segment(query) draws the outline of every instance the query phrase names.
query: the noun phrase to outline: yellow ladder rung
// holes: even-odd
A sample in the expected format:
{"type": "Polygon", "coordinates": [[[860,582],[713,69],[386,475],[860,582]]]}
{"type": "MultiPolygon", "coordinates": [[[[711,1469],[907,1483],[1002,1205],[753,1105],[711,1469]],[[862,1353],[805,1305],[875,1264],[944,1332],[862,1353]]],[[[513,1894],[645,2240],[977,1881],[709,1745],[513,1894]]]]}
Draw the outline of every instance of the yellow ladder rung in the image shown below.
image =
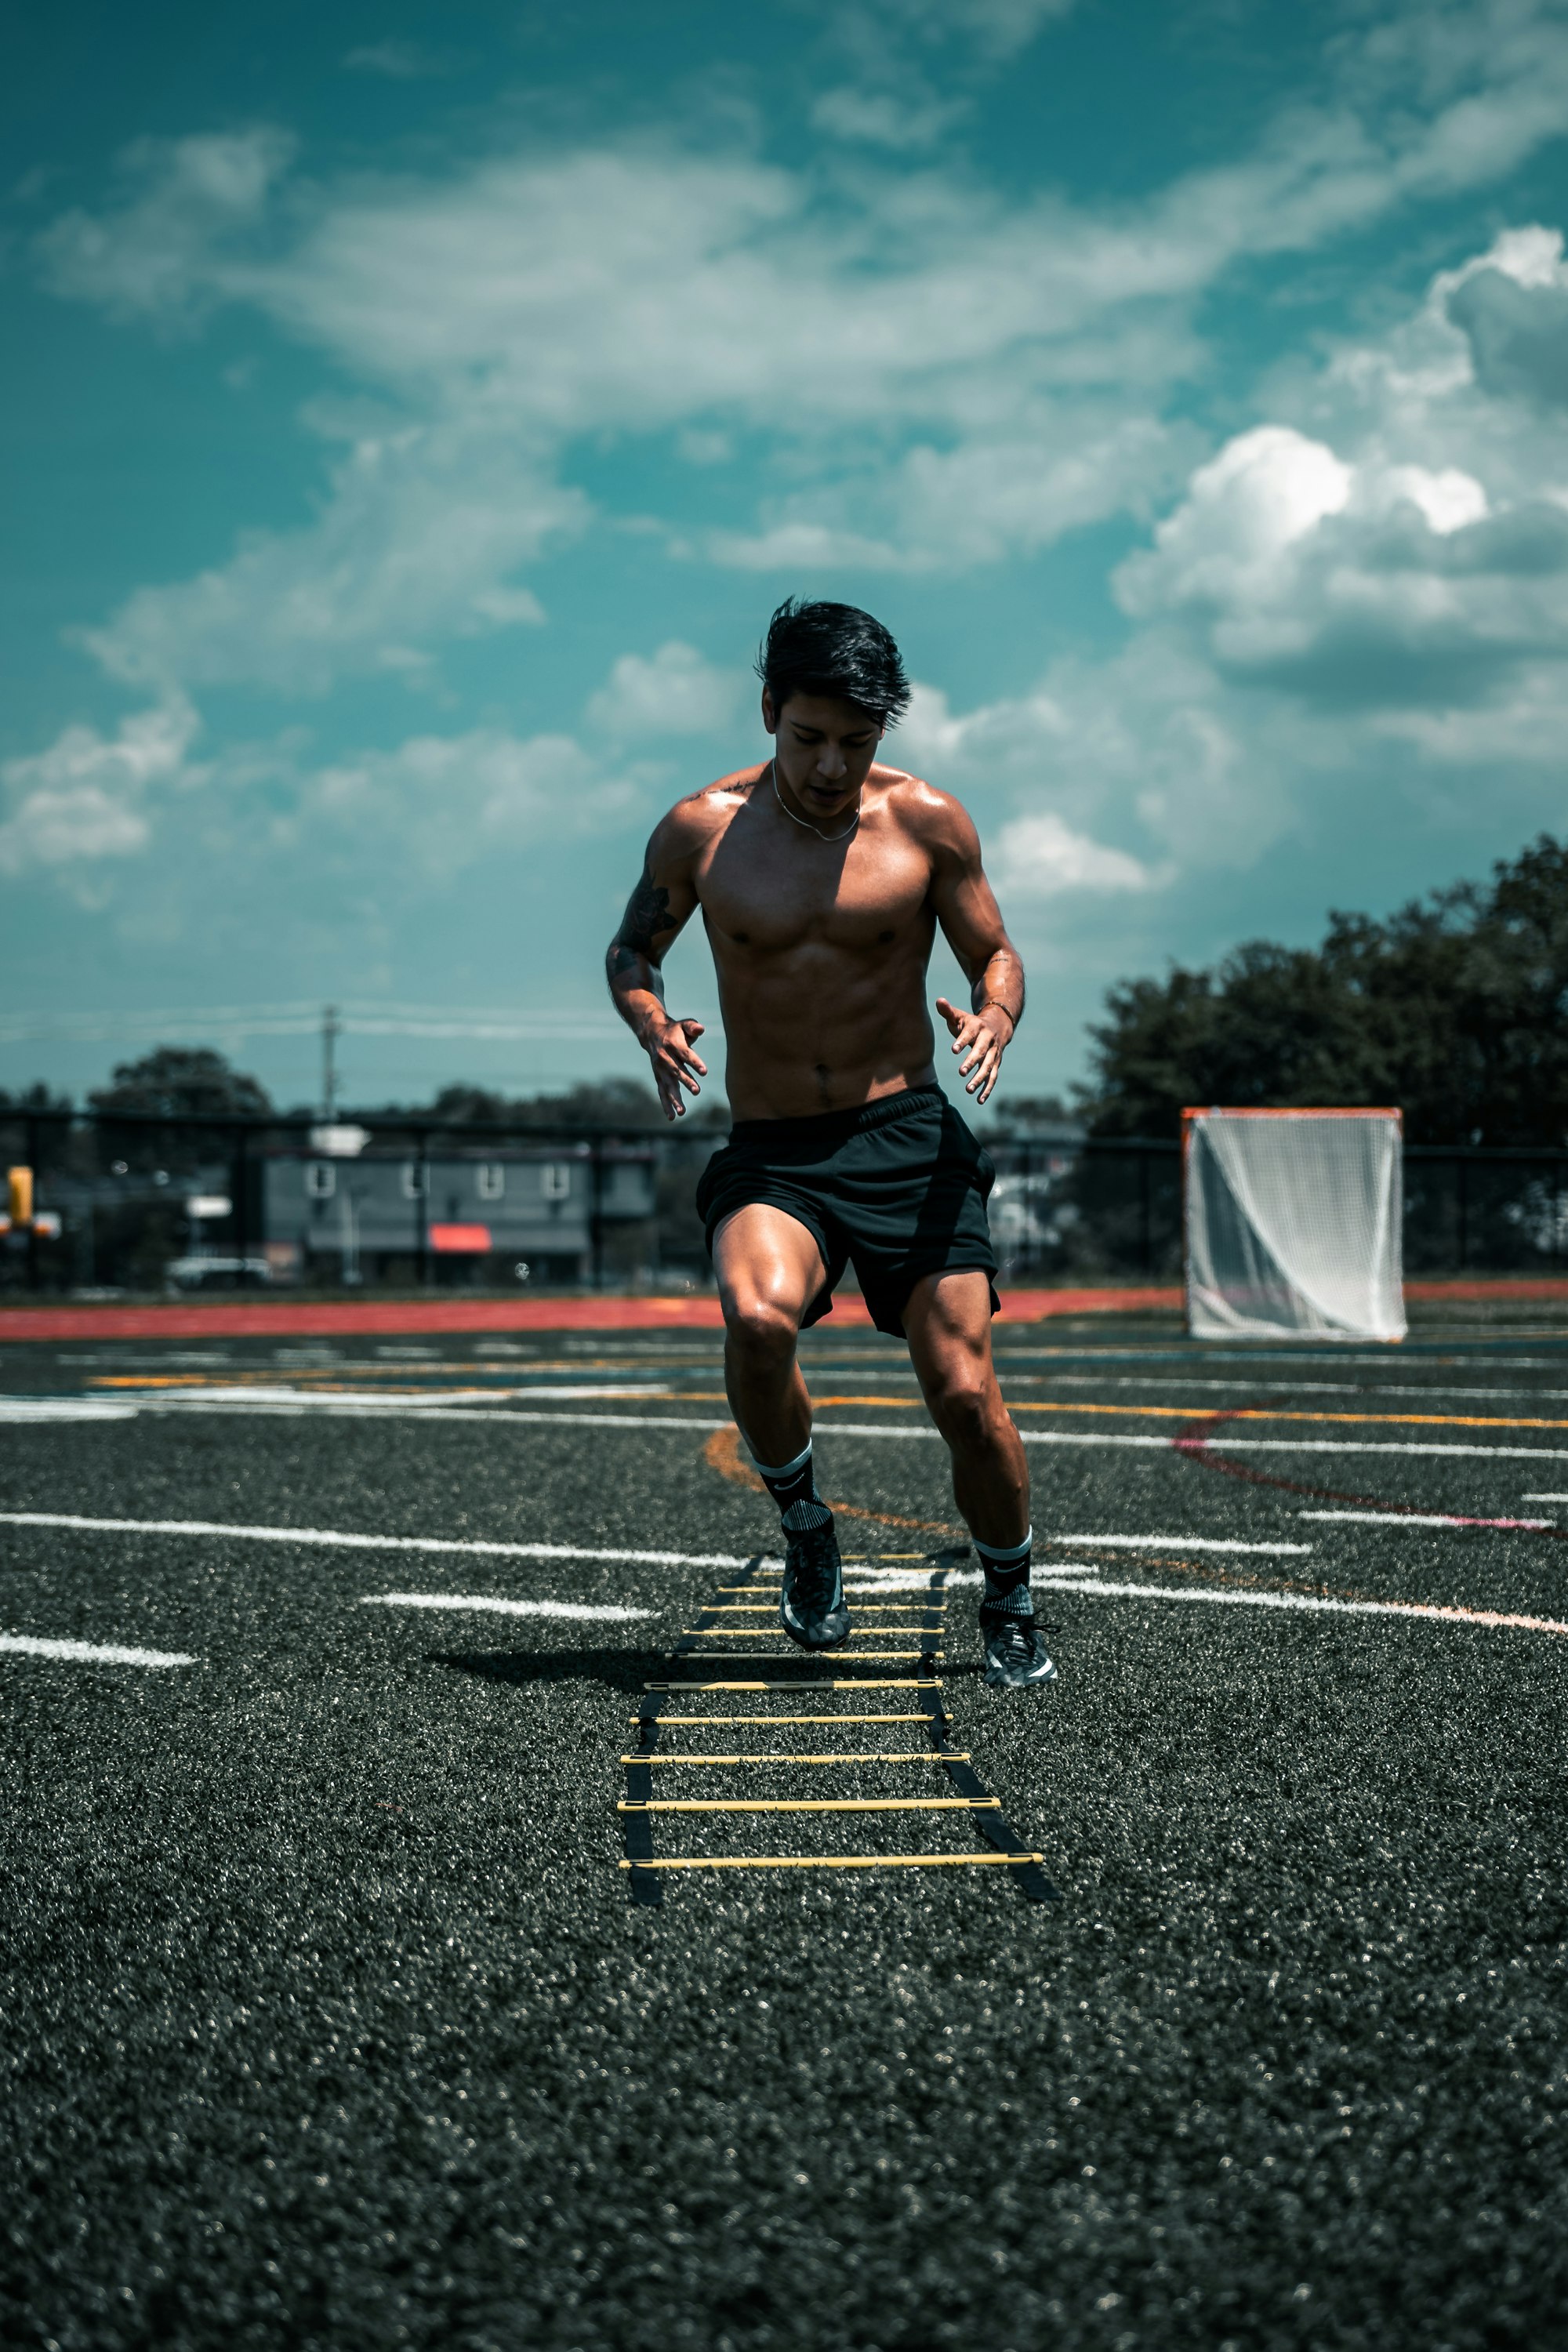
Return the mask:
{"type": "Polygon", "coordinates": [[[972,1760],[968,1751],[927,1749],[911,1751],[857,1751],[792,1754],[761,1752],[729,1755],[711,1753],[667,1752],[641,1755],[626,1753],[619,1759],[624,1766],[636,1764],[728,1767],[773,1764],[791,1766],[840,1765],[873,1761],[901,1764],[941,1762],[946,1760],[972,1760]]]}
{"type": "Polygon", "coordinates": [[[887,1798],[814,1800],[671,1800],[639,1801],[621,1801],[616,1811],[625,1813],[646,1813],[653,1811],[779,1812],[820,1811],[865,1811],[900,1810],[1000,1810],[1000,1800],[992,1797],[973,1800],[965,1798],[887,1798]]]}
{"type": "Polygon", "coordinates": [[[939,1677],[861,1678],[827,1677],[810,1684],[797,1679],[703,1680],[693,1682],[653,1682],[643,1685],[644,1691],[652,1693],[723,1691],[909,1688],[940,1690],[943,1686],[939,1677]]]}
{"type": "MultiPolygon", "coordinates": [[[[740,1639],[757,1638],[769,1629],[763,1626],[752,1625],[744,1628],[724,1628],[709,1626],[681,1629],[684,1637],[740,1639]]],[[[939,1625],[901,1624],[868,1630],[876,1633],[879,1637],[916,1635],[928,1632],[935,1633],[946,1630],[939,1625]]]]}
{"type": "Polygon", "coordinates": [[[1045,1857],[1041,1853],[989,1851],[978,1853],[855,1855],[668,1857],[634,1863],[622,1859],[619,1869],[683,1869],[856,1868],[1043,1864],[1045,1857]]]}
{"type": "MultiPolygon", "coordinates": [[[[737,1726],[745,1724],[828,1725],[871,1723],[923,1723],[931,1719],[921,1712],[903,1713],[854,1713],[829,1715],[779,1715],[762,1713],[703,1716],[665,1715],[656,1717],[631,1717],[626,1720],[634,1727],[643,1725],[664,1727],[737,1726]]],[[[937,1718],[943,1722],[952,1720],[943,1709],[937,1718]]]]}
{"type": "MultiPolygon", "coordinates": [[[[701,1613],[708,1614],[731,1613],[743,1613],[756,1615],[771,1615],[773,1612],[760,1607],[754,1608],[740,1603],[710,1604],[701,1613]]],[[[907,1599],[898,1603],[870,1604],[865,1607],[863,1613],[887,1613],[901,1609],[909,1609],[915,1604],[907,1599]]],[[[933,1601],[926,1604],[929,1613],[944,1613],[946,1604],[933,1601]]]]}
{"type": "MultiPolygon", "coordinates": [[[[934,1659],[944,1659],[945,1652],[936,1648],[877,1652],[836,1652],[831,1654],[847,1663],[907,1663],[929,1656],[934,1659]]],[[[695,1663],[725,1659],[729,1663],[755,1660],[780,1661],[795,1658],[804,1659],[813,1654],[795,1651],[726,1654],[694,1651],[684,1654],[695,1663]]]]}

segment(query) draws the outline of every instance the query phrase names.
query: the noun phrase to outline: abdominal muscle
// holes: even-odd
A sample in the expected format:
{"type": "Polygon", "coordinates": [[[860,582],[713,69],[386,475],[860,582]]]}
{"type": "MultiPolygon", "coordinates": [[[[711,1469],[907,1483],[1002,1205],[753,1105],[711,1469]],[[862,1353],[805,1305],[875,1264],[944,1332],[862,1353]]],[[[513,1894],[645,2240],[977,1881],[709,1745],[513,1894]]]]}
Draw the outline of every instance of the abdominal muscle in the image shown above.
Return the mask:
{"type": "Polygon", "coordinates": [[[926,952],[911,953],[912,941],[876,956],[833,949],[820,940],[776,954],[746,953],[713,938],[727,1053],[726,1085],[732,1117],[738,1120],[800,1118],[854,1108],[934,1080],[933,1030],[924,1002],[926,952]]]}

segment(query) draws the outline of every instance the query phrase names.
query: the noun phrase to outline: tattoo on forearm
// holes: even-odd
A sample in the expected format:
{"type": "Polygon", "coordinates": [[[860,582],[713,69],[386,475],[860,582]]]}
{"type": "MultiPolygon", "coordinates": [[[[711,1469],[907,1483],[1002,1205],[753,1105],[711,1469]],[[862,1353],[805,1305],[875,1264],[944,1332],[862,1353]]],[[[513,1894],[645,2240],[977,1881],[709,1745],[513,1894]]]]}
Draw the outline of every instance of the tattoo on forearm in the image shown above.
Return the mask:
{"type": "Polygon", "coordinates": [[[607,959],[612,978],[634,969],[639,961],[653,957],[658,933],[671,929],[668,889],[653,882],[651,869],[647,866],[631,895],[607,959]]]}

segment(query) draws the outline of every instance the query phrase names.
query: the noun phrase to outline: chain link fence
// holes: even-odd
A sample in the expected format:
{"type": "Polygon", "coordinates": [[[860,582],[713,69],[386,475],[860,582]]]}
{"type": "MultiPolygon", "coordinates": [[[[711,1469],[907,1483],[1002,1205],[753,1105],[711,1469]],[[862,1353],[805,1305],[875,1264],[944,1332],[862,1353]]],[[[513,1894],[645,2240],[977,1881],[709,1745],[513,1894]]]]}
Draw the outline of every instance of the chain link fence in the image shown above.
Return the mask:
{"type": "MultiPolygon", "coordinates": [[[[104,1297],[255,1288],[697,1289],[711,1282],[694,1198],[698,1176],[724,1130],[694,1123],[668,1129],[468,1121],[372,1114],[326,1126],[307,1117],[251,1119],[0,1108],[3,1163],[34,1171],[34,1218],[0,1234],[0,1290],[104,1297]]],[[[1090,1139],[1066,1129],[984,1138],[997,1172],[990,1213],[1004,1282],[1033,1284],[1179,1280],[1183,1262],[1180,1147],[1166,1139],[1090,1139]]],[[[1408,1146],[1405,1154],[1405,1266],[1410,1276],[1550,1274],[1568,1269],[1568,1151],[1408,1146]]]]}

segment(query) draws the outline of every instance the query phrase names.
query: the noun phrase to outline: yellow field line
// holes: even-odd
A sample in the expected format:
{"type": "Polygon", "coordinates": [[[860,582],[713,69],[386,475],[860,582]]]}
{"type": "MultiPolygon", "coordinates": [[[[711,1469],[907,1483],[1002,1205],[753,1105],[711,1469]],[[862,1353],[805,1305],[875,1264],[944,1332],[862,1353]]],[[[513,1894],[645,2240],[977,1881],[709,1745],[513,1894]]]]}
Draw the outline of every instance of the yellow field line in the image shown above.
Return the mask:
{"type": "MultiPolygon", "coordinates": [[[[1226,1423],[1257,1421],[1342,1424],[1411,1425],[1440,1427],[1556,1430],[1568,1428],[1568,1420],[1531,1417],[1499,1417],[1413,1413],[1338,1412],[1253,1407],[1216,1409],[1212,1402],[1177,1406],[1127,1404],[1059,1401],[1008,1401],[1010,1412],[1045,1412],[1097,1416],[1220,1419],[1226,1423]]],[[[814,1410],[849,1406],[923,1409],[922,1399],[878,1395],[837,1395],[814,1398],[814,1410]]],[[[720,1392],[671,1396],[666,1402],[725,1402],[720,1392]]]]}
{"type": "Polygon", "coordinates": [[[1000,1810],[1000,1801],[994,1797],[976,1800],[963,1798],[885,1798],[816,1800],[672,1800],[639,1801],[622,1801],[616,1807],[617,1812],[640,1814],[657,1811],[679,1811],[688,1812],[773,1812],[875,1811],[897,1810],[1000,1810]]]}
{"type": "Polygon", "coordinates": [[[867,1761],[880,1761],[900,1764],[941,1762],[949,1759],[972,1761],[968,1751],[922,1749],[915,1751],[858,1751],[788,1754],[762,1752],[730,1755],[677,1752],[647,1755],[624,1754],[619,1760],[624,1765],[734,1767],[770,1764],[795,1766],[839,1765],[867,1761]]]}
{"type": "Polygon", "coordinates": [[[825,1868],[865,1868],[1043,1864],[1045,1857],[1037,1852],[991,1852],[914,1854],[773,1856],[731,1856],[665,1858],[636,1863],[622,1859],[619,1869],[762,1869],[780,1867],[825,1868]]]}

